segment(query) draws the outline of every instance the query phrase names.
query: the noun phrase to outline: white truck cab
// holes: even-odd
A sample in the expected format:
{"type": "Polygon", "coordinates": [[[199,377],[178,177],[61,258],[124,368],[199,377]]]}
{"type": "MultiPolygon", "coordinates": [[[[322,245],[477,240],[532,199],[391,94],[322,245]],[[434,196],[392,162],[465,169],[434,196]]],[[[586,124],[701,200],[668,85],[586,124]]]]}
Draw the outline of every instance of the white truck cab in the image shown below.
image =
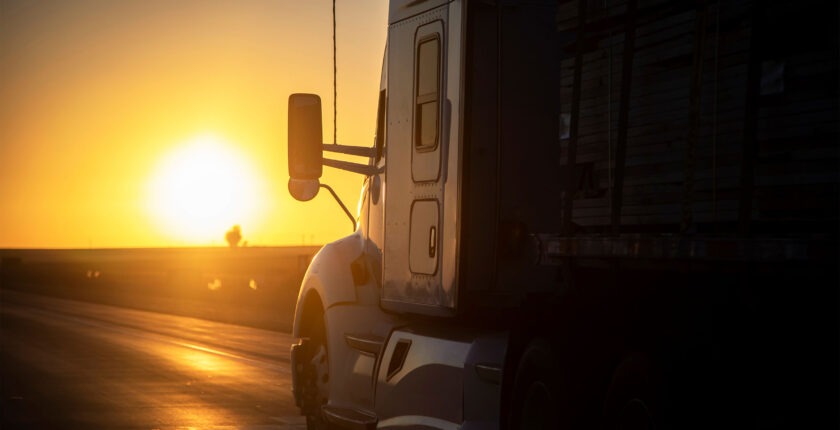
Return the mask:
{"type": "MultiPolygon", "coordinates": [[[[464,6],[462,1],[433,0],[429,1],[391,1],[388,35],[380,88],[376,143],[367,166],[355,166],[367,175],[362,196],[361,211],[355,234],[325,246],[314,258],[300,289],[293,334],[304,340],[292,349],[296,400],[313,427],[336,425],[351,428],[395,427],[460,428],[465,421],[462,399],[465,384],[486,394],[489,404],[478,406],[476,419],[494,422],[499,416],[486,411],[498,411],[500,372],[505,339],[502,331],[444,330],[434,325],[417,324],[416,316],[451,318],[457,314],[458,294],[459,211],[461,184],[464,6]],[[465,374],[465,367],[480,363],[482,370],[465,374]]],[[[320,103],[317,96],[300,94],[290,97],[290,192],[305,201],[317,193],[321,162],[320,103]]],[[[324,151],[344,149],[325,144],[324,151]]]]}

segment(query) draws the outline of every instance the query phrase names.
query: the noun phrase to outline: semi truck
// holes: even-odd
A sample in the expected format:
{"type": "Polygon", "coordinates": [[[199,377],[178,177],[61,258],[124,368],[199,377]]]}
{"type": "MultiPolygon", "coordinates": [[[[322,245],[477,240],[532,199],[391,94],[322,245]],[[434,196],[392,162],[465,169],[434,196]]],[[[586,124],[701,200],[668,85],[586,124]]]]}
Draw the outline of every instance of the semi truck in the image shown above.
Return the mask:
{"type": "Polygon", "coordinates": [[[357,172],[363,184],[359,205],[351,235],[325,245],[311,261],[301,285],[295,311],[291,357],[294,398],[310,429],[463,429],[838,428],[838,128],[838,4],[818,1],[508,0],[391,0],[372,147],[324,143],[320,96],[295,93],[288,98],[289,191],[297,200],[308,201],[330,185],[320,182],[323,166],[357,172]]]}

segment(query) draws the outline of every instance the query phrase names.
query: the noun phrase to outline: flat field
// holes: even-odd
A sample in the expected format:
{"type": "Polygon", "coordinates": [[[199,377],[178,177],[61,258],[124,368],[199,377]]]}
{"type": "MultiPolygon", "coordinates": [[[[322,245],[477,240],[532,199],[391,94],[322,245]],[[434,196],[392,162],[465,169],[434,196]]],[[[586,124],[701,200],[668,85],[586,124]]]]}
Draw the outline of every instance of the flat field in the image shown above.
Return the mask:
{"type": "Polygon", "coordinates": [[[17,290],[59,297],[200,318],[279,331],[290,331],[295,302],[301,279],[311,259],[320,246],[299,247],[183,248],[101,249],[42,250],[26,249],[0,249],[0,288],[17,290]]]}

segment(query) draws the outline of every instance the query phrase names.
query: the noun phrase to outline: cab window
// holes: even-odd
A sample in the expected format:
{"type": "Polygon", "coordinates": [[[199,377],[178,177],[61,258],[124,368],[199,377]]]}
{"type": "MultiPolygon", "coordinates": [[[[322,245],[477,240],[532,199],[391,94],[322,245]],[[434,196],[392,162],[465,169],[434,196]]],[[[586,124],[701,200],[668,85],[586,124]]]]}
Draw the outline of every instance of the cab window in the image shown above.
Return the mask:
{"type": "Polygon", "coordinates": [[[435,149],[438,145],[439,138],[438,134],[440,78],[440,38],[436,34],[431,37],[421,41],[417,46],[416,61],[415,117],[414,126],[414,146],[419,151],[430,151],[435,149]]]}

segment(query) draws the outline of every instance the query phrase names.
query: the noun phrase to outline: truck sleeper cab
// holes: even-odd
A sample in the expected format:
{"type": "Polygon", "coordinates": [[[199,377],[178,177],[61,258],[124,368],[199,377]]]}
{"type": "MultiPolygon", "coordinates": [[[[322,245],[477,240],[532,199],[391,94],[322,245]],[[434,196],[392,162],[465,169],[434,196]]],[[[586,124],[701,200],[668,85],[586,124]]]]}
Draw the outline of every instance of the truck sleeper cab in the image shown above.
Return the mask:
{"type": "Polygon", "coordinates": [[[785,424],[838,419],[823,412],[801,417],[807,401],[794,399],[786,410],[779,401],[792,392],[834,392],[808,401],[836,407],[837,394],[827,382],[807,390],[802,380],[824,381],[816,369],[836,368],[837,349],[803,342],[795,333],[805,330],[836,341],[837,231],[837,202],[819,196],[838,191],[837,164],[837,43],[794,30],[797,23],[836,24],[837,6],[786,2],[653,2],[391,0],[373,149],[322,144],[319,97],[297,93],[289,99],[289,190],[300,201],[317,196],[322,165],[346,169],[366,176],[354,234],[324,246],[313,259],[301,285],[295,314],[291,360],[294,398],[310,428],[753,428],[758,421],[785,424]],[[341,152],[368,158],[360,164],[325,159],[322,152],[341,152]],[[791,284],[811,286],[810,296],[788,296],[791,284]],[[798,365],[804,374],[793,377],[783,369],[798,365]],[[782,83],[769,84],[782,63],[782,83]],[[797,144],[780,151],[781,139],[797,144]]]}

